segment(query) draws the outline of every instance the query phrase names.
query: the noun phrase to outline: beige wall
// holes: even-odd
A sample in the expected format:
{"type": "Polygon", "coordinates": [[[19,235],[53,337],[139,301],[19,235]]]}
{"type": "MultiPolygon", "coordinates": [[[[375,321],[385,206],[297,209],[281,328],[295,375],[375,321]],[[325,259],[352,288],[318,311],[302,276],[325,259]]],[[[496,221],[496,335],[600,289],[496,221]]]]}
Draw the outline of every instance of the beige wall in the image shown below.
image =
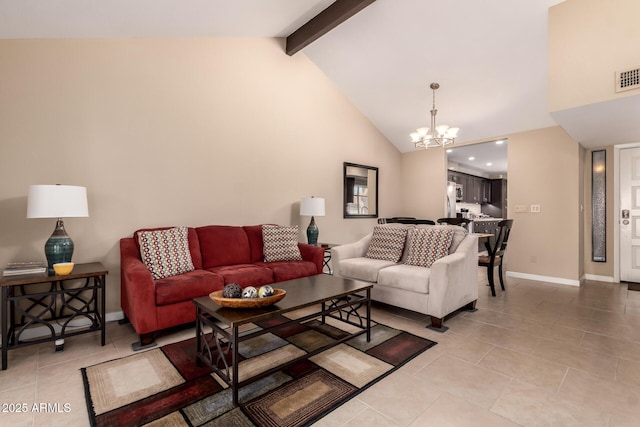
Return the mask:
{"type": "Polygon", "coordinates": [[[614,275],[614,222],[616,218],[614,211],[614,160],[613,145],[608,147],[596,148],[584,150],[584,161],[585,167],[583,176],[585,205],[584,226],[585,248],[584,254],[585,274],[606,277],[611,279],[614,275]],[[603,149],[606,150],[606,257],[606,262],[592,262],[592,242],[591,238],[592,212],[592,199],[591,194],[592,182],[591,178],[592,164],[592,152],[603,149]]]}
{"type": "Polygon", "coordinates": [[[326,197],[326,217],[316,218],[322,242],[349,243],[370,231],[376,219],[342,219],[342,169],[344,161],[380,167],[380,216],[399,214],[400,198],[401,155],[302,53],[291,57],[284,54],[282,39],[196,39],[150,40],[0,40],[0,208],[0,266],[9,261],[44,259],[43,246],[54,227],[54,219],[26,219],[26,196],[29,185],[58,183],[88,187],[90,218],[64,220],[76,247],[74,262],[102,261],[109,269],[107,312],[119,311],[119,238],[130,235],[137,228],[169,225],[246,224],[273,223],[301,225],[301,241],[310,218],[298,216],[299,200],[304,196],[326,197]]]}
{"type": "Polygon", "coordinates": [[[640,67],[640,26],[637,21],[640,14],[640,0],[566,0],[549,9],[549,111],[557,111],[633,95],[637,95],[637,90],[615,93],[615,72],[631,68],[640,67]]]}
{"type": "Polygon", "coordinates": [[[446,191],[447,179],[446,154],[444,149],[437,149],[418,150],[403,154],[402,159],[402,185],[401,189],[402,199],[402,210],[396,215],[436,220],[446,216],[446,191]]]}
{"type": "Polygon", "coordinates": [[[508,209],[515,222],[510,240],[507,270],[515,272],[578,281],[582,275],[580,261],[583,251],[581,247],[580,209],[581,193],[580,159],[581,151],[579,144],[572,140],[559,126],[509,135],[508,152],[509,179],[508,184],[508,209]],[[540,204],[541,213],[530,213],[530,204],[540,204]],[[519,205],[525,205],[526,213],[515,213],[515,207],[519,205]]]}

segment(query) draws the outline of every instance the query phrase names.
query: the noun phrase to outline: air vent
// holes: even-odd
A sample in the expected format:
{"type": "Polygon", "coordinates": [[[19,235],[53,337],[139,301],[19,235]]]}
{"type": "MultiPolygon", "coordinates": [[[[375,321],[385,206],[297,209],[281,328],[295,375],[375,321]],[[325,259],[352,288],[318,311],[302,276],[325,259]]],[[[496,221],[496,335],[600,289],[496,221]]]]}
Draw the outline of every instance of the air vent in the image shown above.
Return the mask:
{"type": "Polygon", "coordinates": [[[616,92],[625,91],[640,88],[640,68],[634,68],[628,70],[620,71],[616,72],[616,92]]]}

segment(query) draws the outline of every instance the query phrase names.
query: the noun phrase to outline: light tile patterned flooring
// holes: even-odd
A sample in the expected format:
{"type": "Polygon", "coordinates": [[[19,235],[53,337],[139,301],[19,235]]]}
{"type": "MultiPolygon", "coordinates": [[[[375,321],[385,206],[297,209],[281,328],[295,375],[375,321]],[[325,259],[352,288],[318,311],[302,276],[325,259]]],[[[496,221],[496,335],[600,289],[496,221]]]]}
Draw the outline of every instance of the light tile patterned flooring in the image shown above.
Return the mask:
{"type": "MultiPolygon", "coordinates": [[[[374,320],[437,341],[437,345],[318,422],[315,426],[475,426],[638,426],[640,414],[640,292],[628,291],[626,285],[588,281],[580,288],[511,278],[507,279],[507,292],[498,291],[497,297],[492,298],[486,285],[486,278],[480,269],[478,312],[461,312],[444,323],[451,328],[444,335],[426,329],[424,316],[376,306],[374,310],[374,320]]],[[[101,348],[98,334],[67,338],[63,352],[55,353],[52,343],[9,351],[9,370],[0,372],[0,409],[8,409],[11,404],[26,404],[27,413],[0,412],[0,426],[84,426],[89,424],[79,368],[130,354],[135,335],[130,325],[119,325],[115,322],[108,324],[107,345],[101,348]],[[59,413],[33,411],[33,404],[59,404],[59,413]]],[[[192,328],[158,338],[161,345],[194,336],[192,328]]]]}

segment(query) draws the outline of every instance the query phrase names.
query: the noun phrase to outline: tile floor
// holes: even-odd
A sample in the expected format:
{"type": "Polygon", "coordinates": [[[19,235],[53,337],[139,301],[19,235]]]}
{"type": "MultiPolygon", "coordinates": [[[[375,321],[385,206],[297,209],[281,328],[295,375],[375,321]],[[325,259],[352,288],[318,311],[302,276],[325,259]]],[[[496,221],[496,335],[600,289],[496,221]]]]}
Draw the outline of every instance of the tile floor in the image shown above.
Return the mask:
{"type": "MultiPolygon", "coordinates": [[[[445,322],[450,329],[444,335],[425,329],[425,316],[375,306],[374,320],[437,341],[437,345],[318,422],[315,426],[406,426],[415,427],[438,426],[640,426],[640,292],[628,291],[626,285],[588,281],[580,288],[511,278],[507,280],[508,291],[491,298],[480,270],[478,312],[460,312],[445,322]]],[[[67,338],[63,352],[55,353],[52,343],[9,351],[9,370],[0,371],[0,409],[16,410],[5,405],[26,404],[27,413],[0,412],[0,426],[88,426],[85,398],[79,368],[131,354],[130,345],[135,339],[131,325],[108,324],[107,346],[99,346],[99,334],[67,338]],[[48,409],[39,407],[40,403],[51,404],[48,409]]],[[[158,338],[159,345],[192,337],[192,328],[158,338]]]]}

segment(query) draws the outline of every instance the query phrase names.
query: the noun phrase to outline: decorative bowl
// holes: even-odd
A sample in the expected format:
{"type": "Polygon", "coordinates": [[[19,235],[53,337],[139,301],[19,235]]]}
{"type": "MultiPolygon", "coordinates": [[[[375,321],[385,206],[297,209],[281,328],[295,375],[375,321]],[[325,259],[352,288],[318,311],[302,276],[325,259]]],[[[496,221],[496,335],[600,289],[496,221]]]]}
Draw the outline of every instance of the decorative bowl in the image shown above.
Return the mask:
{"type": "Polygon", "coordinates": [[[269,297],[257,298],[222,298],[222,290],[210,293],[209,296],[214,302],[223,307],[232,308],[259,308],[268,306],[274,304],[283,299],[286,295],[286,291],[282,289],[274,289],[274,295],[269,297]]]}
{"type": "Polygon", "coordinates": [[[53,268],[56,274],[60,276],[67,275],[69,275],[72,271],[74,267],[74,263],[72,262],[67,262],[63,263],[59,263],[53,264],[53,268]]]}

